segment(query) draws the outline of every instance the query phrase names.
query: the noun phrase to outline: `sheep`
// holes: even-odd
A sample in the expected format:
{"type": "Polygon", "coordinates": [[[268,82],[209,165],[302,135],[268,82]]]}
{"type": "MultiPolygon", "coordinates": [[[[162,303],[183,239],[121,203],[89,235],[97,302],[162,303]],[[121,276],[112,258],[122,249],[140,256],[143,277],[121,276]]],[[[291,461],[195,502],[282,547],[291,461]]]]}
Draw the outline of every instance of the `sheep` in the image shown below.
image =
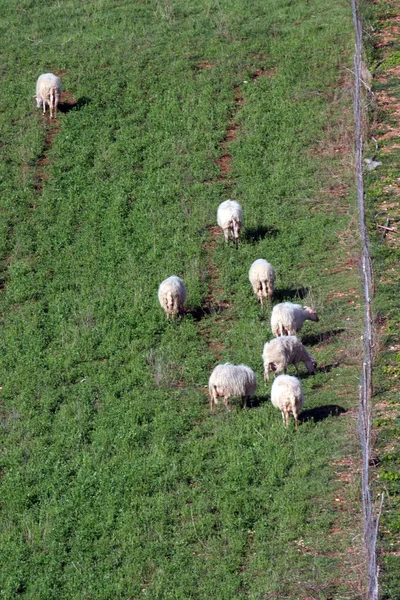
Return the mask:
{"type": "Polygon", "coordinates": [[[275,338],[269,342],[265,343],[262,356],[264,364],[264,381],[269,380],[269,371],[273,371],[275,377],[276,373],[282,372],[286,373],[287,366],[293,364],[297,370],[297,364],[302,361],[310,374],[315,374],[315,370],[317,366],[315,359],[310,355],[304,345],[294,336],[288,336],[275,338]]]}
{"type": "Polygon", "coordinates": [[[59,102],[62,91],[61,81],[57,76],[51,73],[46,73],[39,76],[36,85],[36,95],[33,96],[36,98],[38,109],[43,103],[43,114],[45,114],[46,108],[46,102],[49,106],[51,119],[53,116],[53,109],[55,118],[57,111],[57,106],[59,102]]]}
{"type": "Polygon", "coordinates": [[[296,377],[287,375],[279,375],[274,381],[271,390],[271,401],[273,406],[281,410],[283,421],[287,428],[289,423],[290,413],[292,413],[295,419],[296,429],[298,428],[298,412],[302,409],[304,402],[304,398],[301,383],[296,377]]]}
{"type": "Polygon", "coordinates": [[[295,335],[302,327],[305,320],[319,321],[316,311],[306,306],[302,307],[301,305],[288,302],[284,302],[274,306],[271,317],[271,328],[274,336],[291,335],[295,335]]]}
{"type": "Polygon", "coordinates": [[[249,279],[255,293],[258,297],[263,307],[263,299],[267,297],[270,303],[272,300],[272,295],[274,291],[275,273],[273,268],[270,263],[261,258],[254,261],[251,266],[249,272],[249,279]]]}
{"type": "Polygon", "coordinates": [[[255,393],[257,386],[256,378],[252,369],[244,365],[235,365],[228,363],[216,365],[209,379],[210,413],[212,416],[214,404],[218,404],[218,397],[222,397],[227,410],[230,411],[231,407],[229,401],[230,397],[241,396],[243,403],[243,407],[247,407],[247,399],[255,393]]]}
{"type": "Polygon", "coordinates": [[[178,277],[173,275],[163,281],[160,285],[158,291],[158,297],[160,304],[166,313],[167,319],[171,316],[174,318],[176,314],[183,315],[183,308],[186,298],[186,289],[183,280],[178,277]]]}
{"type": "Polygon", "coordinates": [[[217,213],[217,220],[218,224],[224,232],[225,242],[228,242],[229,238],[229,233],[231,233],[237,250],[238,248],[238,239],[243,220],[242,215],[242,208],[240,204],[233,200],[226,200],[219,205],[217,213]]]}

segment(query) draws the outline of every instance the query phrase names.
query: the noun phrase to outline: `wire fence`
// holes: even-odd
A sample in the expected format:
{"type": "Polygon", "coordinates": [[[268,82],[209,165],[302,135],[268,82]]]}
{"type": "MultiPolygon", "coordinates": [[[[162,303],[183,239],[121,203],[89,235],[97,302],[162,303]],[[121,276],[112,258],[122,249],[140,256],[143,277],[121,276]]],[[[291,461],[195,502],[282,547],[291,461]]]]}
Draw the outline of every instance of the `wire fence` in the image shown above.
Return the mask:
{"type": "Polygon", "coordinates": [[[361,88],[362,78],[362,26],[357,7],[357,0],[352,0],[352,7],[356,39],[356,47],[354,59],[355,88],[354,99],[354,109],[356,129],[356,166],[357,198],[362,245],[361,264],[361,272],[365,303],[364,326],[364,356],[359,391],[359,434],[362,456],[362,497],[364,528],[364,543],[367,562],[367,600],[378,600],[378,568],[376,558],[376,548],[379,520],[383,499],[382,495],[380,508],[376,513],[372,502],[369,475],[369,468],[371,448],[371,401],[373,388],[372,373],[372,367],[374,356],[374,345],[372,303],[373,291],[373,276],[368,237],[365,221],[364,186],[362,153],[363,147],[362,129],[363,117],[361,88]]]}

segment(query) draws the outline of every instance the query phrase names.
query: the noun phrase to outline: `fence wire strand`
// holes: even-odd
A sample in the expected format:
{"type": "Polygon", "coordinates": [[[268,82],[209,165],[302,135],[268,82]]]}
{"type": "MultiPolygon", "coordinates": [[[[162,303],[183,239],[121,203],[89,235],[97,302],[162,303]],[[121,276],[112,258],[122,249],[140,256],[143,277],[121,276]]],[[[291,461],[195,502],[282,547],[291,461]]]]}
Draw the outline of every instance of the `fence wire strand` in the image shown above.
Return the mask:
{"type": "Polygon", "coordinates": [[[378,600],[378,568],[376,558],[376,547],[380,514],[383,503],[383,494],[379,509],[375,515],[369,482],[369,469],[371,445],[371,401],[373,388],[372,369],[374,354],[372,300],[373,292],[373,276],[368,237],[365,221],[364,188],[362,153],[363,148],[362,129],[362,99],[361,95],[362,43],[362,26],[357,7],[357,0],[352,0],[353,17],[356,36],[356,46],[354,58],[355,89],[354,94],[354,110],[356,130],[356,168],[357,198],[362,246],[361,265],[361,272],[365,303],[364,326],[364,354],[359,391],[359,434],[362,457],[362,496],[364,527],[364,541],[367,564],[367,600],[378,600]]]}

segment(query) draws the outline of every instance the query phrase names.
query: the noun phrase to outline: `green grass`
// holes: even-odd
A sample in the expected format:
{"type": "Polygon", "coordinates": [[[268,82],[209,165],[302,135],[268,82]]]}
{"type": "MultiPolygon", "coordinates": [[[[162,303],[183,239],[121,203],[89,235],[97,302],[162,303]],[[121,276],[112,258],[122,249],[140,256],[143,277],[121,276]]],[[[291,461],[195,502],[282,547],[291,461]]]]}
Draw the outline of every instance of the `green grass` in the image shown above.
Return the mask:
{"type": "MultiPolygon", "coordinates": [[[[351,110],[351,94],[339,87],[342,67],[351,63],[353,37],[350,7],[340,2],[217,2],[39,2],[23,0],[16,6],[4,7],[1,27],[3,78],[1,102],[1,253],[4,287],[1,297],[2,483],[1,598],[41,599],[225,599],[242,598],[354,597],[354,579],[342,561],[360,517],[335,507],[336,461],[355,453],[355,428],[350,416],[306,419],[296,433],[292,425],[286,432],[262,382],[261,347],[271,336],[268,311],[260,310],[247,278],[250,262],[263,255],[277,270],[277,299],[294,299],[303,295],[319,309],[321,321],[306,325],[301,333],[322,366],[315,378],[302,375],[307,407],[316,418],[322,406],[354,407],[359,375],[354,356],[361,317],[358,304],[349,304],[359,286],[356,266],[337,270],[355,252],[349,226],[355,212],[352,188],[346,197],[331,195],[328,188],[337,174],[351,186],[352,176],[331,149],[341,136],[342,116],[351,110]],[[223,360],[248,363],[257,373],[259,388],[252,410],[208,415],[207,380],[217,361],[217,344],[223,360]],[[159,282],[175,272],[188,286],[188,310],[199,309],[211,289],[210,260],[218,277],[212,290],[215,302],[225,299],[229,307],[198,319],[188,313],[181,322],[168,323],[156,299],[159,282]],[[38,74],[48,71],[63,72],[63,87],[76,97],[77,106],[57,119],[60,126],[49,146],[51,127],[34,108],[32,98],[38,74]],[[231,195],[243,204],[245,224],[238,252],[218,238],[213,251],[210,227],[215,225],[217,205],[231,195]],[[238,125],[238,138],[230,145],[231,171],[227,181],[220,179],[216,161],[232,118],[238,125]],[[235,106],[234,86],[242,88],[243,106],[235,106]],[[34,189],[42,169],[47,173],[40,194],[34,189]],[[252,74],[259,67],[270,73],[253,81],[252,74]],[[343,534],[329,535],[339,518],[343,534]]],[[[352,490],[348,497],[359,507],[358,493],[352,490]]]]}

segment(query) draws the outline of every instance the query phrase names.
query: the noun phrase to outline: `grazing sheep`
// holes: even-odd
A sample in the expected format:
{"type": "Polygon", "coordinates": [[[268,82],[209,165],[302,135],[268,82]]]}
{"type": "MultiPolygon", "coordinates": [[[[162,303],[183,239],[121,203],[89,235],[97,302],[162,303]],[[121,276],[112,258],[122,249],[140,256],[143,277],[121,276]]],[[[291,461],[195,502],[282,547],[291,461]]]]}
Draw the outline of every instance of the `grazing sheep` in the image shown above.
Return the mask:
{"type": "Polygon", "coordinates": [[[279,408],[281,411],[284,424],[288,426],[289,423],[290,413],[292,413],[294,417],[297,430],[298,424],[298,413],[303,408],[304,398],[300,381],[295,377],[287,375],[279,375],[274,381],[271,390],[271,401],[274,407],[279,408]]]}
{"type": "Polygon", "coordinates": [[[52,73],[46,73],[39,76],[36,85],[36,95],[34,96],[36,99],[38,109],[43,103],[43,114],[45,114],[46,108],[46,102],[49,106],[51,119],[53,116],[53,109],[54,111],[54,117],[56,116],[57,108],[60,99],[62,88],[60,79],[52,73]]]}
{"type": "Polygon", "coordinates": [[[276,337],[284,335],[295,335],[302,327],[305,320],[311,320],[317,322],[319,320],[316,311],[306,306],[303,308],[301,305],[288,302],[284,302],[274,306],[271,317],[271,328],[273,333],[276,337]]]}
{"type": "Polygon", "coordinates": [[[272,300],[272,295],[274,291],[275,273],[273,268],[270,263],[265,260],[260,258],[253,262],[249,271],[249,279],[255,293],[258,297],[263,307],[263,299],[267,297],[270,303],[272,300]]]}
{"type": "Polygon", "coordinates": [[[233,200],[228,200],[221,203],[218,208],[217,215],[217,221],[219,226],[223,229],[225,240],[227,243],[229,239],[229,233],[231,233],[237,250],[239,234],[242,224],[242,208],[240,204],[233,200]]]}
{"type": "Polygon", "coordinates": [[[158,292],[158,297],[160,304],[165,311],[167,318],[171,316],[174,317],[176,314],[183,315],[183,308],[186,298],[186,290],[183,280],[176,276],[171,276],[160,284],[158,292]]]}
{"type": "Polygon", "coordinates": [[[269,342],[265,343],[262,356],[264,364],[264,377],[265,381],[269,380],[269,371],[273,371],[275,377],[276,373],[282,372],[286,373],[287,366],[293,364],[297,370],[297,364],[302,361],[310,374],[314,374],[317,364],[314,358],[308,352],[304,345],[294,336],[288,336],[275,338],[269,342]]]}
{"type": "Polygon", "coordinates": [[[252,369],[244,365],[235,365],[227,363],[217,365],[213,371],[209,379],[210,409],[210,414],[213,414],[213,410],[214,404],[218,404],[218,397],[222,397],[227,410],[231,411],[231,406],[229,403],[229,398],[237,396],[241,396],[244,408],[247,404],[247,399],[255,393],[257,386],[256,378],[252,369]]]}

